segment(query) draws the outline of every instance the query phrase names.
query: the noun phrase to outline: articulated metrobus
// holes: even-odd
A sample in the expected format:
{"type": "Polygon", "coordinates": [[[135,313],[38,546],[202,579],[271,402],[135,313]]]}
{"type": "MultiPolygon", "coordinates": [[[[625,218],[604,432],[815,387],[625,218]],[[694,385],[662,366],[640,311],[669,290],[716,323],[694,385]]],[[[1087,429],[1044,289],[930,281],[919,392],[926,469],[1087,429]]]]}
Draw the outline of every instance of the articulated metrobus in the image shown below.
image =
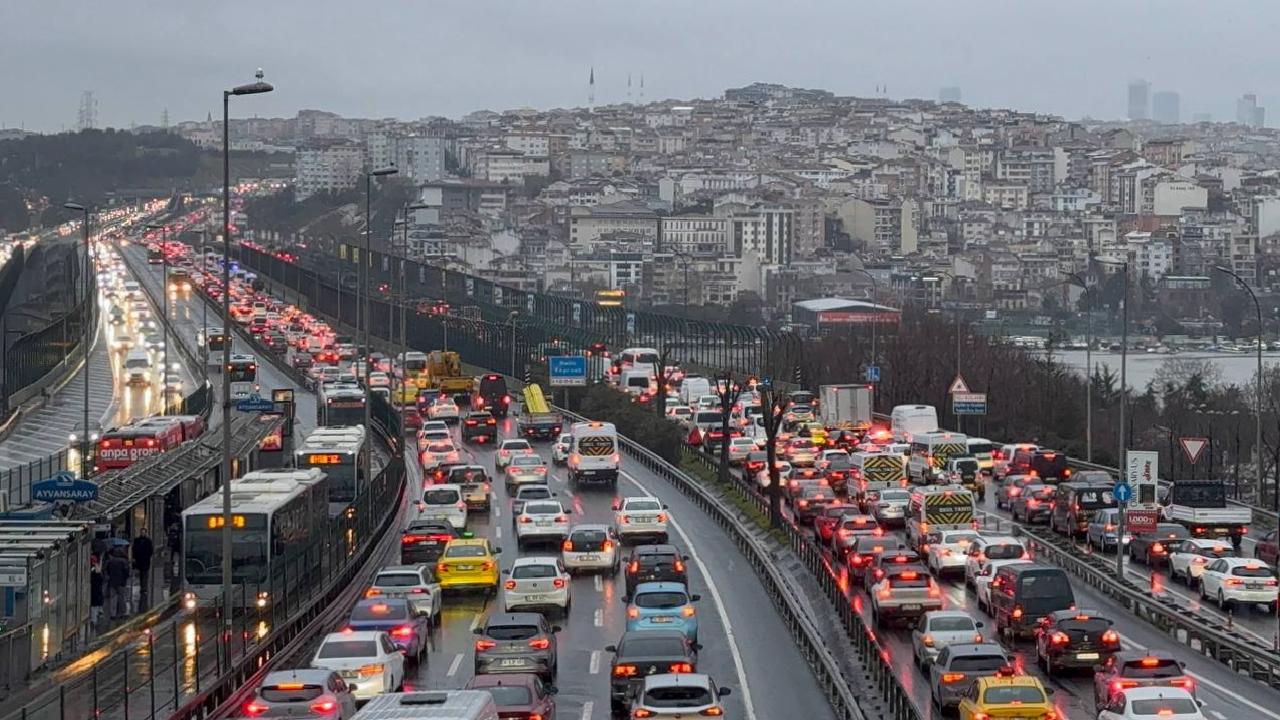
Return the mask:
{"type": "Polygon", "coordinates": [[[226,369],[226,381],[230,383],[230,391],[233,399],[244,399],[259,391],[259,386],[256,380],[257,374],[257,364],[256,359],[253,355],[245,354],[232,354],[230,363],[226,369]]]}
{"type": "MultiPolygon", "coordinates": [[[[329,525],[327,504],[328,484],[324,473],[319,470],[273,469],[250,472],[231,483],[232,504],[231,513],[233,603],[244,608],[265,608],[294,589],[302,578],[318,570],[329,525]]],[[[222,591],[223,531],[225,522],[221,494],[215,493],[182,511],[184,606],[193,610],[199,602],[217,600],[222,591]]]]}
{"type": "Polygon", "coordinates": [[[322,426],[341,426],[364,425],[366,396],[363,388],[353,383],[328,383],[321,387],[317,401],[317,425],[322,426]]]}
{"type": "Polygon", "coordinates": [[[344,427],[321,427],[312,432],[294,452],[294,466],[300,470],[317,469],[323,471],[328,478],[328,500],[333,506],[330,514],[336,514],[352,502],[364,488],[363,465],[364,455],[368,450],[363,426],[344,427]]]}

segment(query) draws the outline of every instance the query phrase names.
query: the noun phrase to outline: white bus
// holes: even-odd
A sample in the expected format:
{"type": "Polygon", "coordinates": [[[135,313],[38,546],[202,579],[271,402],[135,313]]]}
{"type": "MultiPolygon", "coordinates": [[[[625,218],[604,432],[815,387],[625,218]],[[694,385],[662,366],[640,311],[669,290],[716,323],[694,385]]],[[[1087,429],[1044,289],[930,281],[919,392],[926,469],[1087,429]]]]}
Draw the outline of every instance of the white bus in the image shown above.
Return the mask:
{"type": "Polygon", "coordinates": [[[230,340],[221,327],[210,326],[202,329],[198,335],[198,342],[201,348],[206,366],[216,371],[221,371],[223,354],[227,344],[230,340]]]}
{"type": "Polygon", "coordinates": [[[260,387],[256,380],[257,376],[257,362],[255,356],[247,354],[232,354],[230,362],[226,369],[226,382],[230,382],[230,391],[232,399],[244,399],[259,392],[260,387]]]}
{"type": "Polygon", "coordinates": [[[362,469],[364,454],[368,451],[363,427],[327,427],[316,429],[294,452],[294,466],[299,470],[314,469],[322,470],[328,477],[328,501],[334,505],[334,514],[354,501],[365,485],[362,469]]]}
{"type": "Polygon", "coordinates": [[[365,390],[357,385],[348,383],[331,383],[322,385],[317,400],[317,426],[341,426],[364,425],[366,396],[365,390]]]}
{"type": "MultiPolygon", "coordinates": [[[[328,526],[328,484],[324,473],[318,470],[274,469],[251,472],[232,482],[231,532],[232,538],[231,564],[234,602],[247,608],[266,608],[298,579],[318,570],[328,526]]],[[[223,533],[225,521],[221,494],[215,493],[182,511],[184,605],[193,610],[199,601],[215,601],[222,593],[223,533]]]]}

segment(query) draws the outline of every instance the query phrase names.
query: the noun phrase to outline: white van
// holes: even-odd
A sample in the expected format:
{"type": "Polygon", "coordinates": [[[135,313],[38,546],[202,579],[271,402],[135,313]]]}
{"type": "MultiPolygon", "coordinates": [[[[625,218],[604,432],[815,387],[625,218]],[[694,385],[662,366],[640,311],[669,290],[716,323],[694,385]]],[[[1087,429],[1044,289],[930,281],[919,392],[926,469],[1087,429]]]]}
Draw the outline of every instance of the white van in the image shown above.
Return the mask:
{"type": "Polygon", "coordinates": [[[683,380],[680,387],[679,396],[682,404],[691,406],[695,405],[699,397],[711,393],[711,387],[710,382],[707,378],[696,375],[686,375],[683,380]]]}
{"type": "Polygon", "coordinates": [[[131,386],[138,385],[150,385],[152,373],[152,361],[150,352],[143,347],[138,347],[129,351],[124,364],[127,384],[131,386]]]}
{"type": "Polygon", "coordinates": [[[426,486],[421,503],[418,507],[418,518],[422,519],[434,517],[446,519],[451,526],[459,530],[464,529],[467,521],[467,507],[462,495],[461,485],[455,484],[435,484],[426,486]]]}
{"type": "Polygon", "coordinates": [[[930,405],[898,405],[893,408],[891,415],[891,432],[894,439],[900,442],[910,442],[913,435],[924,433],[933,432],[939,429],[938,418],[936,408],[930,405]]]}
{"type": "Polygon", "coordinates": [[[622,372],[619,389],[633,396],[649,393],[655,390],[652,372],[647,369],[629,369],[622,372]]]}
{"type": "Polygon", "coordinates": [[[601,482],[616,487],[620,457],[616,427],[612,423],[596,421],[574,423],[571,427],[572,443],[567,463],[570,476],[570,483],[575,486],[587,482],[601,482]]]}
{"type": "Polygon", "coordinates": [[[384,693],[374,697],[352,716],[351,720],[387,720],[407,718],[418,720],[498,720],[499,716],[493,696],[487,690],[432,690],[384,693]]]}
{"type": "Polygon", "coordinates": [[[620,355],[621,368],[624,372],[629,369],[646,370],[651,374],[655,374],[657,364],[660,356],[657,350],[653,348],[625,348],[620,355]]]}

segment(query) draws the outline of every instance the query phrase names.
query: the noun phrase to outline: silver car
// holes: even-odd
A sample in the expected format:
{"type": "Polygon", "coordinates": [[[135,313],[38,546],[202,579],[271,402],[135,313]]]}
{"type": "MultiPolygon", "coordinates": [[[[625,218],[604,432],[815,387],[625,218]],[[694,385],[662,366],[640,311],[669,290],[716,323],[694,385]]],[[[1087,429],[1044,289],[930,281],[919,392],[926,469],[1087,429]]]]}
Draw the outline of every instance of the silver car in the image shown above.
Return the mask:
{"type": "Polygon", "coordinates": [[[880,524],[885,526],[904,525],[911,497],[910,491],[896,489],[881,490],[877,501],[868,508],[880,524]]]}
{"type": "Polygon", "coordinates": [[[983,637],[980,630],[983,626],[982,622],[976,620],[966,612],[954,610],[941,610],[926,612],[920,619],[912,632],[912,646],[914,662],[922,672],[935,660],[942,649],[954,644],[967,643],[983,643],[983,637]]]}
{"type": "Polygon", "coordinates": [[[258,718],[284,718],[315,715],[340,720],[347,720],[357,713],[356,698],[339,672],[328,669],[294,669],[269,673],[242,709],[242,716],[258,718]]]}

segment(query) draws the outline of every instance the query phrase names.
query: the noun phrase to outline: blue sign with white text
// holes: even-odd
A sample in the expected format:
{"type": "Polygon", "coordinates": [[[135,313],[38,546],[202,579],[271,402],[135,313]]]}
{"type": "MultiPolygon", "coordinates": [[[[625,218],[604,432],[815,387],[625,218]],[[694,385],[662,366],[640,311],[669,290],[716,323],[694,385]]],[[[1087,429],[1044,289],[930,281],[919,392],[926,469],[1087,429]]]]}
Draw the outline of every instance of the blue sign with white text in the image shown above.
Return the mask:
{"type": "Polygon", "coordinates": [[[236,410],[243,412],[270,412],[275,410],[275,404],[272,400],[263,398],[255,393],[246,398],[241,400],[236,403],[236,410]]]}
{"type": "Polygon", "coordinates": [[[82,502],[95,500],[98,496],[98,486],[95,482],[77,479],[73,473],[66,471],[58,473],[47,479],[32,485],[32,498],[37,501],[49,502],[58,501],[69,501],[82,502]]]}
{"type": "Polygon", "coordinates": [[[586,385],[587,375],[587,357],[579,355],[548,356],[549,383],[551,387],[564,386],[579,386],[586,385]]]}

